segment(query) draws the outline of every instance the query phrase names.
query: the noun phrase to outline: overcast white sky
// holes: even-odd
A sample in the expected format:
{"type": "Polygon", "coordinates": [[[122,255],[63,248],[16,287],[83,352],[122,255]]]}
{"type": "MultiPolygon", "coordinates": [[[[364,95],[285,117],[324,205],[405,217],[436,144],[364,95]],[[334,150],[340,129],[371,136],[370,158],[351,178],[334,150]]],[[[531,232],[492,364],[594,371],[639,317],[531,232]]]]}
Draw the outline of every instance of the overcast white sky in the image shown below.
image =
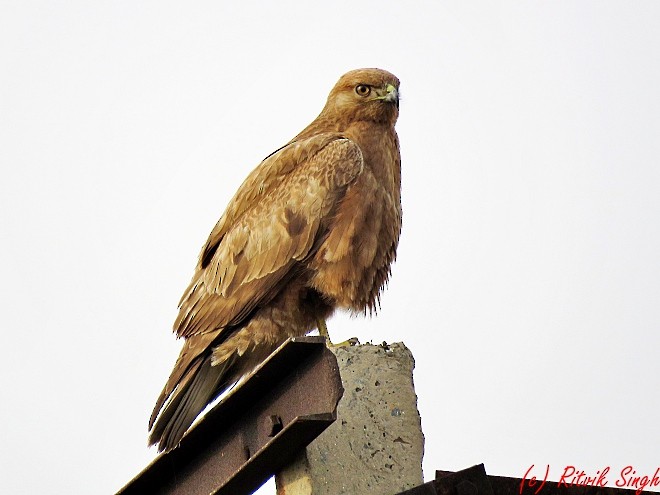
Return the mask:
{"type": "Polygon", "coordinates": [[[378,66],[400,77],[403,97],[398,128],[402,151],[404,226],[397,262],[378,317],[368,320],[338,316],[329,322],[334,339],[405,341],[416,358],[415,379],[426,442],[425,474],[431,480],[435,469],[461,469],[483,461],[491,474],[521,477],[531,464],[550,465],[553,480],[570,464],[593,472],[609,465],[614,473],[628,465],[650,476],[660,462],[660,220],[660,2],[566,1],[302,2],[112,2],[0,1],[0,299],[2,306],[0,484],[2,493],[113,494],[156,455],[146,448],[147,417],[181,347],[170,332],[179,297],[189,280],[201,245],[238,185],[262,158],[287,141],[317,115],[336,79],[350,68],[378,66]]]}

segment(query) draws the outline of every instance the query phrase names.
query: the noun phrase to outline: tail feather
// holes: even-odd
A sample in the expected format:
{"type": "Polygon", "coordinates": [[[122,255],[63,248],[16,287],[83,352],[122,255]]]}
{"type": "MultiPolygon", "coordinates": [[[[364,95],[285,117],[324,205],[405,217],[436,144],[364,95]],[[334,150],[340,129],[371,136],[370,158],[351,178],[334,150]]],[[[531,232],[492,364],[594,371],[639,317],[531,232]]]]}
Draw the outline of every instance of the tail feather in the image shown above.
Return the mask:
{"type": "Polygon", "coordinates": [[[227,374],[235,359],[235,355],[233,355],[221,365],[211,366],[212,355],[208,355],[199,357],[197,362],[192,364],[181,379],[162,410],[154,421],[153,414],[151,422],[153,426],[149,437],[149,445],[158,444],[158,451],[167,451],[177,446],[183,436],[195,419],[203,410],[229,383],[232,378],[227,374]]]}
{"type": "Polygon", "coordinates": [[[217,333],[212,333],[195,336],[186,340],[168,380],[161,392],[151,415],[149,422],[149,429],[151,430],[165,403],[179,393],[176,389],[182,389],[191,379],[200,367],[205,353],[210,352],[209,348],[213,342],[217,337],[217,333]]]}
{"type": "Polygon", "coordinates": [[[182,378],[176,390],[168,397],[164,390],[159,399],[159,403],[167,403],[165,407],[160,404],[154,409],[150,423],[149,445],[159,444],[159,452],[166,449],[164,443],[165,431],[170,424],[184,397],[191,384],[192,378],[200,367],[201,361],[200,361],[189,368],[185,375],[182,378]]]}

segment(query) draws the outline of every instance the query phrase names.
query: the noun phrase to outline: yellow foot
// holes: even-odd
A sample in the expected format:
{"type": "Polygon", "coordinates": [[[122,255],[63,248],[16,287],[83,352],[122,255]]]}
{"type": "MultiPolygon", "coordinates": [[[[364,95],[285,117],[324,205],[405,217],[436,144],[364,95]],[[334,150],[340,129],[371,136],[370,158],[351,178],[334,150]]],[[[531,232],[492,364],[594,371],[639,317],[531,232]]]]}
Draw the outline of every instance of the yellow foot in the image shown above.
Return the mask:
{"type": "Polygon", "coordinates": [[[359,344],[359,340],[355,337],[349,339],[345,341],[341,342],[337,344],[333,344],[330,338],[325,320],[321,318],[317,318],[317,326],[319,333],[319,335],[325,337],[328,347],[345,347],[357,345],[359,344]]]}
{"type": "Polygon", "coordinates": [[[335,344],[334,344],[328,340],[328,346],[333,348],[348,347],[357,345],[361,344],[360,343],[357,337],[354,337],[339,343],[335,344]]]}

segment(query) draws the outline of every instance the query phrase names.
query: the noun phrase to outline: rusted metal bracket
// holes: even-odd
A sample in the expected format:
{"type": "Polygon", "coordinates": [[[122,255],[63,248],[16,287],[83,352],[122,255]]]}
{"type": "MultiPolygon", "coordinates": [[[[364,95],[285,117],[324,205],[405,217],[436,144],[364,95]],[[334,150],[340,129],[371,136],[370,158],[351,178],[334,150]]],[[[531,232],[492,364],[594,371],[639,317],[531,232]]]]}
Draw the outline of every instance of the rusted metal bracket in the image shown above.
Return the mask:
{"type": "Polygon", "coordinates": [[[411,489],[401,492],[396,495],[494,495],[493,489],[491,485],[483,464],[480,464],[467,469],[456,472],[436,471],[436,479],[411,489]]]}
{"type": "Polygon", "coordinates": [[[324,337],[302,337],[288,340],[202,419],[183,439],[179,447],[156,458],[151,464],[119,491],[118,495],[170,494],[175,495],[237,495],[250,494],[271,476],[292,460],[295,455],[335,421],[337,404],[343,393],[336,357],[326,348],[324,337]]]}

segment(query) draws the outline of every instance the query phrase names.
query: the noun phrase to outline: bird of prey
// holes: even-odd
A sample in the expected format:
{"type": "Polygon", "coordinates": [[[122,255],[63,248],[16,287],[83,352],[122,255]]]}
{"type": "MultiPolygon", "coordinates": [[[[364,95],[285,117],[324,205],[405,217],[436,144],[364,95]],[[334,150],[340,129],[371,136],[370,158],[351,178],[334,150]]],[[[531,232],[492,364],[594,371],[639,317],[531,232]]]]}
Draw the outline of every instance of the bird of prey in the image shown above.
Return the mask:
{"type": "Polygon", "coordinates": [[[378,69],[356,69],[342,76],[331,91],[319,116],[288,143],[268,156],[251,172],[235,194],[204,244],[191,282],[181,298],[174,330],[184,346],[151,414],[149,443],[161,451],[175,448],[196,417],[213,400],[257,366],[289,337],[304,335],[316,328],[327,337],[325,320],[338,308],[360,313],[373,312],[379,303],[379,294],[389,277],[401,230],[400,155],[395,125],[399,109],[399,80],[391,73],[378,69]]]}

